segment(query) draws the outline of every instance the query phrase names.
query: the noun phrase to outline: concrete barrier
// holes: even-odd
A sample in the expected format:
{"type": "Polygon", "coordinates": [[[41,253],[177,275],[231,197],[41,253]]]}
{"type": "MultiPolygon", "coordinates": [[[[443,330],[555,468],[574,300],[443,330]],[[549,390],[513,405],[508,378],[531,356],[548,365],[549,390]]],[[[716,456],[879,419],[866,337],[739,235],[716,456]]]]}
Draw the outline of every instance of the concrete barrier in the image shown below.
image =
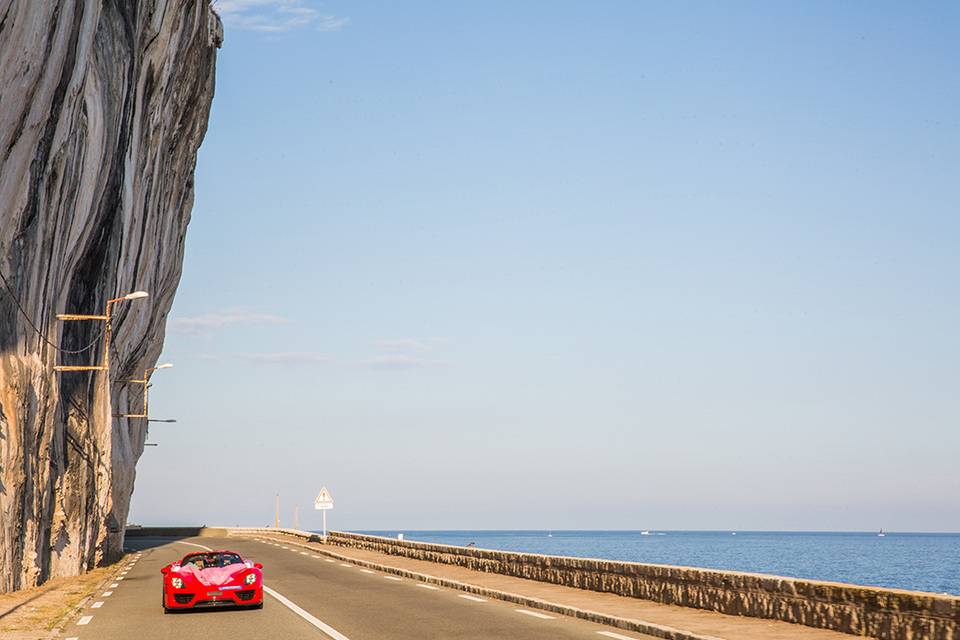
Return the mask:
{"type": "Polygon", "coordinates": [[[227,537],[227,528],[221,527],[208,527],[203,525],[201,526],[169,526],[129,527],[125,529],[125,537],[227,537]]]}
{"type": "Polygon", "coordinates": [[[736,615],[778,620],[886,640],[960,640],[960,597],[749,573],[639,563],[530,554],[397,540],[390,538],[331,531],[328,542],[340,546],[372,550],[392,555],[447,564],[583,589],[736,615]]]}

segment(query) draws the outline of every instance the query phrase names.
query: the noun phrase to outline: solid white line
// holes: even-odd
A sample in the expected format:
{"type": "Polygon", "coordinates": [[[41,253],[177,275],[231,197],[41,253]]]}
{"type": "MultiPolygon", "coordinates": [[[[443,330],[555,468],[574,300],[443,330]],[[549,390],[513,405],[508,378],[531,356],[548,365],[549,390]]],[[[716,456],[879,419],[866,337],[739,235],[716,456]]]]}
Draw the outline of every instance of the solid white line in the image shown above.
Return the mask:
{"type": "Polygon", "coordinates": [[[113,591],[105,591],[102,595],[102,597],[108,597],[112,595],[113,591]]]}
{"type": "Polygon", "coordinates": [[[522,609],[516,609],[515,612],[535,617],[542,619],[555,619],[555,617],[541,613],[533,611],[522,609]]]}
{"type": "Polygon", "coordinates": [[[477,602],[486,602],[486,599],[474,596],[464,594],[460,594],[458,597],[477,602]]]}
{"type": "Polygon", "coordinates": [[[78,626],[85,625],[90,624],[88,623],[92,620],[93,616],[82,616],[77,623],[78,626]]]}
{"type": "Polygon", "coordinates": [[[419,583],[415,585],[418,586],[416,587],[432,590],[439,590],[439,588],[435,586],[427,584],[419,583]]]}
{"type": "Polygon", "coordinates": [[[263,590],[299,616],[335,640],[349,640],[347,637],[325,623],[315,617],[274,590],[264,585],[263,590]]]}
{"type": "Polygon", "coordinates": [[[208,551],[212,551],[212,549],[211,548],[204,545],[193,543],[181,541],[176,541],[176,543],[181,544],[197,547],[204,549],[208,551]]]}
{"type": "Polygon", "coordinates": [[[369,574],[371,574],[375,573],[374,571],[367,569],[361,569],[361,572],[369,574]]]}
{"type": "Polygon", "coordinates": [[[393,576],[384,576],[385,579],[396,581],[402,581],[402,578],[397,577],[393,576]]]}
{"type": "Polygon", "coordinates": [[[101,608],[105,602],[101,601],[96,601],[98,602],[94,602],[91,606],[91,608],[96,609],[101,608]]]}
{"type": "Polygon", "coordinates": [[[598,631],[597,634],[601,635],[619,640],[638,640],[638,639],[628,636],[612,632],[606,631],[598,631]]]}

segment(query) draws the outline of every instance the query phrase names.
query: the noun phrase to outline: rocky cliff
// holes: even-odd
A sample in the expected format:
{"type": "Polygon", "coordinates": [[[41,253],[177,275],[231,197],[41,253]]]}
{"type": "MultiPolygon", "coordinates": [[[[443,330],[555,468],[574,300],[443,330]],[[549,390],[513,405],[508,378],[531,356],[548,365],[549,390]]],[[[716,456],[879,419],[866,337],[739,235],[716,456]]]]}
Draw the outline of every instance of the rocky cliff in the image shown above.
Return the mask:
{"type": "Polygon", "coordinates": [[[0,592],[37,584],[53,576],[76,574],[112,558],[120,549],[138,459],[147,434],[144,420],[113,417],[140,409],[139,388],[122,383],[155,363],[162,347],[166,319],[180,277],[184,239],[193,201],[196,153],[205,133],[213,93],[216,51],[222,41],[222,26],[206,0],[0,0],[0,270],[10,287],[0,283],[0,592]],[[134,290],[147,290],[151,297],[114,305],[109,372],[53,372],[56,364],[100,364],[103,357],[102,321],[57,322],[57,313],[103,314],[107,299],[134,290]]]}

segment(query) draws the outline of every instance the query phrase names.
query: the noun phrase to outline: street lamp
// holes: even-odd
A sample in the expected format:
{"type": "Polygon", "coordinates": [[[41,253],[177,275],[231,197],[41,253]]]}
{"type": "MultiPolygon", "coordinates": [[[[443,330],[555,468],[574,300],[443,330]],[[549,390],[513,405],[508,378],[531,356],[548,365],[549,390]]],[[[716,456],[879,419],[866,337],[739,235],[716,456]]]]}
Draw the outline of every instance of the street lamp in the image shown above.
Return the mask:
{"type": "Polygon", "coordinates": [[[123,380],[123,382],[135,383],[143,385],[143,410],[141,414],[122,414],[121,417],[134,418],[148,418],[148,390],[151,385],[149,379],[152,373],[157,370],[172,368],[173,364],[169,363],[165,363],[154,367],[146,369],[142,379],[123,380]]]}
{"type": "Polygon", "coordinates": [[[54,367],[55,371],[63,372],[76,371],[109,371],[109,351],[111,332],[111,310],[114,303],[133,300],[148,297],[148,293],[144,291],[135,291],[107,301],[104,315],[68,314],[58,314],[57,319],[61,321],[74,321],[95,320],[105,322],[103,364],[99,365],[58,365],[54,367]]]}

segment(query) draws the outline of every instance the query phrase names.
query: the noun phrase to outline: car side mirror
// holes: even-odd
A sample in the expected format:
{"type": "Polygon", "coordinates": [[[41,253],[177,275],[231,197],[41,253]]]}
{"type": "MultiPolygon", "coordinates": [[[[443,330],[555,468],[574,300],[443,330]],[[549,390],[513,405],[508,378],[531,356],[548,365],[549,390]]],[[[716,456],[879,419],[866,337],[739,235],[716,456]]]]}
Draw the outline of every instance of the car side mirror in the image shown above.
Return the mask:
{"type": "Polygon", "coordinates": [[[171,570],[172,565],[167,565],[160,569],[161,573],[165,575],[169,573],[171,570]]]}
{"type": "Polygon", "coordinates": [[[263,569],[263,564],[259,562],[255,562],[254,564],[254,568],[259,569],[263,569]]]}

